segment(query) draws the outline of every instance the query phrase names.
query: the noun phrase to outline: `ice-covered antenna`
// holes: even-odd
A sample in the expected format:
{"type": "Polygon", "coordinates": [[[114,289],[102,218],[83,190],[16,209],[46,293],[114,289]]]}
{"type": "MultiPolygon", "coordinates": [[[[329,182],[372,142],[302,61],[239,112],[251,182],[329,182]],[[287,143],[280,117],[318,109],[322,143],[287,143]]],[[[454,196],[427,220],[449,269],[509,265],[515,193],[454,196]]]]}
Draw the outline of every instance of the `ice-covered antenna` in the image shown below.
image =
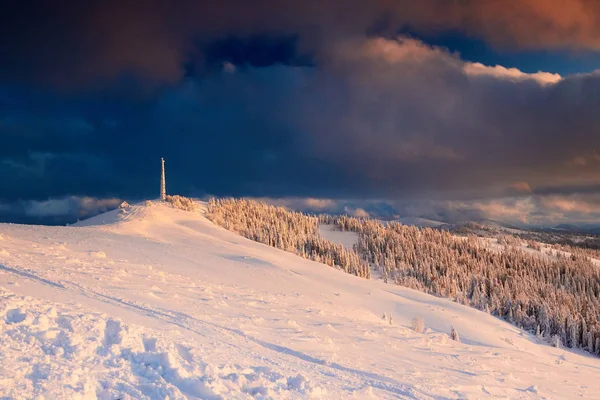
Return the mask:
{"type": "Polygon", "coordinates": [[[165,169],[165,163],[164,158],[161,158],[161,180],[160,195],[160,199],[164,201],[166,200],[166,188],[165,169]]]}

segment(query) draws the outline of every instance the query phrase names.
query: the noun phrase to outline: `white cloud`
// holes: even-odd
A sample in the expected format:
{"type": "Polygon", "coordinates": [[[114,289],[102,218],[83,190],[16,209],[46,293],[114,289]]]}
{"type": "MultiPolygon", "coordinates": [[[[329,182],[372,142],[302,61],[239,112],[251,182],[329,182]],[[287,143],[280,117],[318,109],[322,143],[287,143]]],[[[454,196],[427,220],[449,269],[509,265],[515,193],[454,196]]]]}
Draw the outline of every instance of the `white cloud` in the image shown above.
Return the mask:
{"type": "MultiPolygon", "coordinates": [[[[490,66],[477,62],[468,62],[461,60],[458,54],[452,54],[445,49],[435,46],[431,46],[418,40],[401,36],[395,39],[375,38],[366,41],[358,47],[359,51],[354,53],[360,57],[383,60],[387,63],[393,65],[420,64],[427,68],[427,63],[439,64],[442,59],[448,65],[461,66],[466,75],[472,78],[485,76],[517,82],[532,80],[544,85],[556,84],[563,79],[560,74],[540,71],[533,73],[526,73],[514,67],[507,67],[500,65],[490,66]]],[[[352,53],[349,46],[342,46],[339,53],[348,59],[357,58],[352,53]]]]}
{"type": "MultiPolygon", "coordinates": [[[[365,40],[362,44],[358,54],[364,57],[374,59],[376,58],[384,60],[390,64],[401,64],[409,62],[414,63],[423,63],[435,61],[440,57],[451,57],[458,62],[458,57],[452,56],[445,50],[435,46],[434,47],[414,39],[401,36],[395,39],[375,38],[365,40]]],[[[352,58],[349,54],[345,54],[347,58],[352,58]]]]}
{"type": "Polygon", "coordinates": [[[370,213],[365,210],[362,208],[357,208],[345,207],[343,212],[354,217],[361,218],[366,218],[370,217],[370,213]]]}
{"type": "Polygon", "coordinates": [[[525,73],[516,68],[508,68],[500,65],[492,66],[487,66],[480,63],[471,63],[467,62],[464,66],[465,73],[472,77],[482,77],[480,76],[492,77],[498,79],[503,79],[516,82],[531,80],[535,81],[541,85],[553,85],[563,80],[560,74],[539,71],[535,73],[525,73]]]}

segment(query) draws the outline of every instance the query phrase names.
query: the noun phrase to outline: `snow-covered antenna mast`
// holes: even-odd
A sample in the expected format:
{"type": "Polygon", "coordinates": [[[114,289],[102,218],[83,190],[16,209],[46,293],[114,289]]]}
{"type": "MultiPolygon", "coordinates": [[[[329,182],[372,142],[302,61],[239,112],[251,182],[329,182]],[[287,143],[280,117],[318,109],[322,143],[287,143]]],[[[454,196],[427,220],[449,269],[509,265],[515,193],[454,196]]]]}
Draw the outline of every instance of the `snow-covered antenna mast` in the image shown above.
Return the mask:
{"type": "Polygon", "coordinates": [[[165,169],[165,163],[164,158],[161,158],[161,180],[160,195],[160,199],[164,201],[166,200],[166,188],[165,169]]]}

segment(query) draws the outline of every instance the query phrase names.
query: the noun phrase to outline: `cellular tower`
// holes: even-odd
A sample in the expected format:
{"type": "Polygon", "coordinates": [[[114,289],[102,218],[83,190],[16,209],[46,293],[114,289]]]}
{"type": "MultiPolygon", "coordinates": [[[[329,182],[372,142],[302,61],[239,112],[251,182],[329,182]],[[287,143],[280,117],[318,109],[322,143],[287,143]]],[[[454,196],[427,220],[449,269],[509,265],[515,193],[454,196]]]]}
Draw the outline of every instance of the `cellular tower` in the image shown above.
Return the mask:
{"type": "Polygon", "coordinates": [[[166,189],[165,168],[165,163],[164,158],[161,158],[161,176],[160,195],[160,199],[163,201],[167,200],[166,199],[166,189]]]}

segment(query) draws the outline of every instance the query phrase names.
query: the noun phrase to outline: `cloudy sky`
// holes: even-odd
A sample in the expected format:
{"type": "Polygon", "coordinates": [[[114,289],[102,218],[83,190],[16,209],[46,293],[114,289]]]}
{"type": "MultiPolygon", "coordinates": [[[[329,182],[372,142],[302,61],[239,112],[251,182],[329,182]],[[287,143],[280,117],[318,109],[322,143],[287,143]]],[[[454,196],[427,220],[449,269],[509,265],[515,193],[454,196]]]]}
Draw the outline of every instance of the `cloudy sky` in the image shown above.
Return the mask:
{"type": "Polygon", "coordinates": [[[600,71],[600,3],[594,0],[353,0],[89,1],[8,1],[0,14],[0,221],[60,224],[114,207],[122,199],[133,201],[158,196],[160,157],[166,157],[169,192],[190,196],[248,196],[266,198],[307,210],[391,217],[410,216],[452,221],[487,218],[520,225],[542,226],[564,223],[600,223],[600,71]]]}

